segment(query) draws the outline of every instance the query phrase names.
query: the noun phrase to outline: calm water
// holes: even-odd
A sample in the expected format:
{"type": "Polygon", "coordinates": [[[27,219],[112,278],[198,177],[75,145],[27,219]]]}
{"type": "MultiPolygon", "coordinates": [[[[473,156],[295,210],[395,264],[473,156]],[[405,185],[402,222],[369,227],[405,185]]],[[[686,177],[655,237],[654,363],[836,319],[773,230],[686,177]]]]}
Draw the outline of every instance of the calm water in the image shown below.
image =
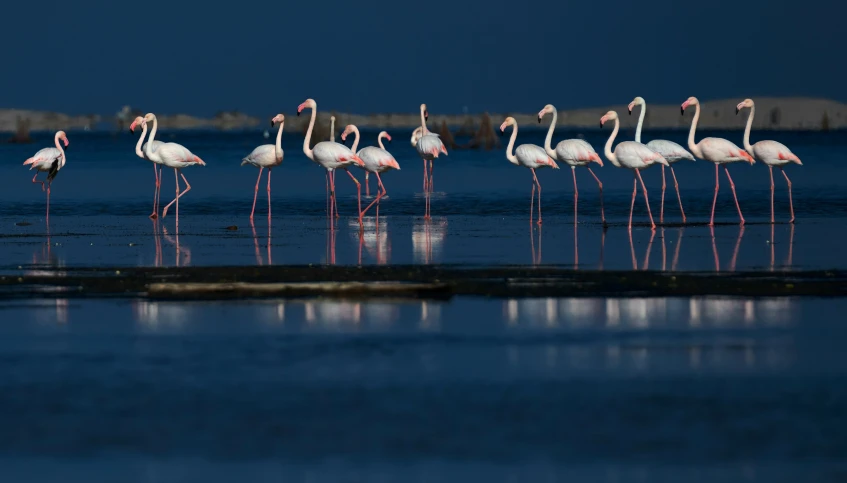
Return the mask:
{"type": "MultiPolygon", "coordinates": [[[[499,300],[461,297],[450,302],[289,300],[215,303],[73,300],[6,301],[0,310],[0,479],[17,482],[350,481],[603,481],[843,481],[847,474],[847,420],[843,416],[847,359],[843,354],[845,299],[648,298],[499,300]]],[[[841,152],[847,143],[843,133],[767,133],[793,148],[805,165],[789,167],[798,224],[769,225],[769,180],[764,166],[730,166],[748,225],[740,230],[728,185],[722,173],[717,228],[705,228],[713,195],[714,167],[704,162],[676,164],[689,226],[681,227],[673,187],[666,193],[665,226],[651,235],[639,192],[632,239],[626,228],[633,174],[609,165],[594,170],[603,181],[608,231],[600,225],[596,184],[586,170],[576,170],[580,188],[578,224],[573,218],[573,180],[568,170],[538,172],[543,188],[544,228],[528,227],[530,174],[506,162],[503,151],[454,151],[435,166],[434,222],[423,223],[421,162],[401,131],[389,147],[403,168],[383,177],[390,196],[381,204],[379,221],[369,216],[361,239],[355,221],[355,192],[346,176],[338,176],[340,218],[337,231],[327,230],[323,172],[302,154],[300,136],[284,135],[285,162],[273,175],[273,224],[268,227],[263,183],[254,228],[247,223],[257,171],[238,162],[265,139],[258,133],[180,133],[169,139],[185,144],[209,164],[184,171],[193,189],[181,199],[178,237],[171,214],[163,223],[149,220],[152,198],[151,164],[134,156],[135,136],[71,132],[68,162],[54,183],[49,227],[44,221],[44,196],[20,163],[52,140],[43,135],[34,146],[0,145],[0,271],[18,273],[56,266],[451,263],[471,265],[552,263],[584,269],[741,270],[847,268],[842,246],[847,208],[841,152]]],[[[654,215],[659,221],[661,172],[644,171],[654,215]]],[[[788,220],[787,194],[782,176],[776,178],[778,220],[788,220]]],[[[164,172],[163,205],[173,196],[173,173],[164,172]]],[[[684,141],[685,132],[650,132],[644,136],[684,141]]],[[[599,151],[608,133],[589,131],[586,138],[599,151]]],[[[542,143],[542,133],[521,131],[519,142],[542,143]]],[[[705,133],[740,141],[741,132],[705,133]]],[[[364,145],[376,137],[366,131],[364,145]]]]}

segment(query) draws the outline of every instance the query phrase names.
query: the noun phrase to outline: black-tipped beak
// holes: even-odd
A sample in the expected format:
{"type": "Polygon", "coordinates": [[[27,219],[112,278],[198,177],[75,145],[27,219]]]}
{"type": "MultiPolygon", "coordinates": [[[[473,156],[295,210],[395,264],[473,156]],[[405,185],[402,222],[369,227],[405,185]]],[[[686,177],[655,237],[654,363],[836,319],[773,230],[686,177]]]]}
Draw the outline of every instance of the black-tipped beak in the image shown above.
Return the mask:
{"type": "Polygon", "coordinates": [[[298,117],[300,115],[300,111],[298,111],[297,114],[298,117]]]}
{"type": "Polygon", "coordinates": [[[681,115],[684,115],[684,109],[683,107],[679,108],[681,109],[681,115]]]}
{"type": "Polygon", "coordinates": [[[736,105],[736,116],[740,111],[740,110],[736,105]]]}
{"type": "Polygon", "coordinates": [[[632,110],[630,109],[628,109],[629,115],[633,114],[632,113],[632,110]]]}
{"type": "Polygon", "coordinates": [[[275,123],[272,119],[270,122],[271,127],[272,127],[276,124],[275,123]]]}
{"type": "Polygon", "coordinates": [[[390,143],[392,143],[392,140],[390,139],[387,141],[390,143]]]}
{"type": "Polygon", "coordinates": [[[600,126],[602,129],[603,125],[603,122],[600,122],[600,126]]]}
{"type": "Polygon", "coordinates": [[[538,120],[539,125],[542,121],[542,119],[539,115],[538,120]]]}

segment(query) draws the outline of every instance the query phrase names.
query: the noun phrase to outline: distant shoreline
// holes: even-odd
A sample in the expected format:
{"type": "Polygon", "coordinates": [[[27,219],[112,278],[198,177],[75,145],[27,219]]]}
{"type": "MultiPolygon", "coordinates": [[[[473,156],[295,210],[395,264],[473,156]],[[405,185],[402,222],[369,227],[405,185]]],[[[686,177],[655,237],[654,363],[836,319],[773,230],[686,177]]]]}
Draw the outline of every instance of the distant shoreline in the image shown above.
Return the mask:
{"type": "MultiPolygon", "coordinates": [[[[812,131],[835,131],[847,129],[847,104],[825,99],[788,97],[784,98],[763,98],[756,98],[756,116],[752,127],[757,130],[812,131]]],[[[65,130],[87,130],[102,132],[126,130],[137,112],[126,107],[119,115],[104,118],[98,115],[74,116],[52,112],[15,109],[0,109],[0,132],[11,134],[17,130],[19,120],[28,120],[30,132],[65,130]]],[[[234,112],[223,112],[209,119],[186,115],[162,115],[158,117],[160,129],[169,130],[211,130],[234,131],[254,129],[272,130],[268,124],[271,114],[265,119],[234,112]]],[[[354,124],[363,129],[413,129],[421,124],[418,112],[363,115],[342,113],[322,109],[318,114],[318,131],[328,131],[330,114],[336,116],[336,130],[340,132],[346,124],[354,124]]],[[[599,118],[609,110],[616,110],[620,116],[622,129],[635,129],[640,107],[628,116],[626,102],[619,105],[558,111],[557,127],[572,129],[599,128],[599,118]]],[[[748,115],[746,110],[736,116],[735,107],[740,99],[701,100],[702,114],[697,128],[713,130],[730,130],[743,129],[748,115]]],[[[644,125],[646,129],[687,130],[690,126],[693,112],[680,115],[680,105],[662,105],[649,103],[644,125]]],[[[439,132],[444,124],[457,135],[479,128],[485,114],[439,115],[432,105],[427,126],[434,132],[439,132]]],[[[506,116],[514,116],[521,128],[546,129],[552,117],[547,116],[539,126],[536,113],[487,113],[494,131],[506,116]]],[[[285,133],[305,132],[310,116],[296,116],[292,113],[286,113],[285,133]]]]}

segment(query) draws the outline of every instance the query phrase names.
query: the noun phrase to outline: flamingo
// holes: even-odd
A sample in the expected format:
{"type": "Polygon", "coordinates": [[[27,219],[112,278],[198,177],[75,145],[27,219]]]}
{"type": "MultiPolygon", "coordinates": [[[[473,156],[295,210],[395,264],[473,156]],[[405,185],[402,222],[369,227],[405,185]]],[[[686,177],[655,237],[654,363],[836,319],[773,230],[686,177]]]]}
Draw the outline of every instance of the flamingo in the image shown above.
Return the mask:
{"type": "MultiPolygon", "coordinates": [[[[666,140],[655,139],[645,144],[647,147],[660,154],[668,161],[678,198],[683,223],[687,222],[683,207],[677,181],[672,164],[683,159],[694,161],[694,157],[688,150],[676,143],[666,140]]],[[[630,116],[634,107],[640,105],[641,109],[635,135],[635,142],[641,143],[641,131],[646,112],[646,101],[641,97],[636,97],[628,106],[630,116]]],[[[660,215],[660,222],[663,222],[664,195],[665,195],[666,186],[664,166],[662,166],[662,189],[660,215]]]]}
{"type": "Polygon", "coordinates": [[[36,169],[36,173],[32,180],[32,183],[40,183],[43,192],[45,189],[43,181],[36,181],[39,172],[47,172],[48,174],[46,179],[47,185],[46,191],[47,195],[46,212],[46,218],[49,222],[50,188],[51,184],[58,172],[66,163],[66,156],[65,151],[60,143],[60,139],[64,144],[65,149],[70,144],[64,131],[57,131],[54,136],[55,147],[50,147],[41,149],[33,156],[24,161],[23,165],[30,165],[30,170],[36,169]]]}
{"type": "Polygon", "coordinates": [[[246,157],[242,159],[241,167],[248,164],[259,168],[259,173],[254,191],[254,199],[250,217],[251,224],[253,222],[257,196],[262,172],[264,168],[268,169],[267,191],[268,201],[268,218],[269,224],[271,219],[271,205],[270,198],[271,190],[270,186],[271,178],[271,170],[282,163],[284,155],[281,145],[281,136],[283,131],[284,121],[284,114],[278,114],[270,120],[272,128],[276,123],[279,123],[279,127],[275,145],[269,144],[261,145],[257,147],[246,157]]]}
{"type": "MultiPolygon", "coordinates": [[[[439,136],[428,131],[426,124],[428,117],[428,113],[426,104],[420,104],[421,126],[421,135],[417,140],[415,146],[419,155],[424,162],[424,192],[432,193],[433,187],[432,173],[433,167],[432,160],[438,158],[440,153],[447,155],[447,151],[439,136]],[[427,159],[429,162],[429,177],[427,177],[426,168],[427,159]]],[[[426,206],[425,219],[431,219],[430,212],[430,199],[427,195],[426,202],[426,206]]]]}
{"type": "Polygon", "coordinates": [[[165,218],[168,210],[171,205],[176,203],[176,230],[178,234],[179,208],[178,199],[186,193],[190,191],[191,187],[184,175],[180,173],[180,169],[190,166],[198,165],[205,166],[206,164],[202,159],[192,153],[185,147],[177,143],[170,142],[159,144],[154,151],[153,147],[157,130],[157,117],[152,113],[147,113],[144,117],[142,123],[142,128],[146,127],[146,123],[152,122],[153,125],[148,142],[146,143],[144,153],[148,159],[158,164],[162,164],[174,169],[176,186],[176,195],[174,200],[164,207],[161,218],[165,218]],[[181,176],[186,185],[186,189],[180,192],[179,185],[179,177],[181,176]]]}
{"type": "MultiPolygon", "coordinates": [[[[147,143],[143,143],[145,137],[147,132],[146,124],[143,121],[143,117],[139,116],[138,115],[129,128],[132,133],[137,125],[142,125],[142,133],[136,145],[136,152],[137,156],[143,159],[148,159],[144,153],[147,143]]],[[[158,216],[159,197],[161,182],[161,164],[153,162],[155,183],[153,213],[148,217],[155,220],[158,216]]],[[[162,142],[157,140],[153,142],[152,148],[154,152],[162,142]]]]}
{"type": "Polygon", "coordinates": [[[700,114],[700,105],[697,97],[689,97],[681,106],[681,114],[684,114],[685,108],[691,105],[695,105],[695,111],[688,138],[688,147],[696,157],[715,163],[716,173],[713,204],[709,226],[714,226],[714,213],[719,187],[719,167],[723,164],[726,175],[729,181],[742,226],[745,222],[737,198],[734,184],[725,163],[748,161],[751,165],[755,162],[753,157],[733,143],[725,139],[709,137],[701,139],[699,143],[694,143],[695,133],[700,114]]]}
{"type": "Polygon", "coordinates": [[[736,106],[736,115],[745,107],[750,107],[750,114],[747,121],[743,139],[743,145],[746,151],[755,158],[757,158],[768,166],[770,174],[771,210],[771,223],[774,224],[774,196],[773,167],[779,167],[787,182],[789,197],[791,218],[789,223],[794,223],[795,215],[794,217],[793,203],[791,191],[791,182],[787,175],[784,171],[783,166],[791,162],[802,165],[802,161],[785,146],[779,142],[768,140],[764,140],[751,145],[749,140],[751,128],[755,112],[755,107],[752,99],[746,99],[736,106]]]}
{"type": "Polygon", "coordinates": [[[539,124],[547,113],[552,113],[552,120],[546,136],[544,149],[550,158],[566,163],[571,167],[574,181],[574,222],[576,223],[578,192],[575,171],[575,167],[586,167],[597,182],[599,187],[601,204],[601,220],[605,226],[605,220],[603,202],[603,186],[598,177],[594,174],[589,165],[592,161],[597,163],[602,167],[604,162],[589,143],[581,139],[571,139],[560,141],[554,151],[551,146],[552,138],[557,120],[557,110],[552,104],[548,104],[538,114],[539,124]]]}
{"type": "Polygon", "coordinates": [[[530,223],[532,223],[532,211],[536,188],[538,189],[538,225],[542,225],[541,204],[541,187],[534,170],[545,167],[550,167],[554,169],[559,169],[559,166],[545,150],[539,146],[531,144],[523,144],[519,146],[512,152],[517,135],[518,127],[516,120],[512,117],[507,117],[501,125],[500,128],[501,133],[505,131],[506,127],[512,126],[512,132],[509,143],[506,149],[506,157],[512,164],[529,168],[532,173],[533,180],[530,213],[530,223]]]}
{"type": "MultiPolygon", "coordinates": [[[[655,163],[668,166],[668,163],[662,155],[651,150],[641,143],[630,141],[619,142],[613,153],[611,148],[619,129],[619,117],[615,111],[608,111],[600,120],[601,128],[608,120],[614,120],[615,126],[605,145],[604,153],[607,159],[616,166],[633,169],[638,181],[641,185],[651,224],[651,229],[655,231],[656,227],[650,210],[646,187],[639,171],[655,163]]],[[[636,180],[634,178],[634,185],[629,222],[630,231],[632,224],[632,217],[637,188],[636,180]]]]}
{"type": "MultiPolygon", "coordinates": [[[[387,138],[389,143],[391,142],[391,136],[385,131],[381,131],[378,136],[378,144],[380,149],[387,152],[382,142],[383,137],[387,138]]],[[[366,170],[365,174],[366,188],[366,197],[369,197],[369,176],[370,172],[366,170]]],[[[415,146],[417,141],[417,137],[416,139],[413,132],[413,140],[412,145],[415,146]]],[[[420,128],[416,128],[415,132],[420,132],[420,128]]],[[[358,129],[357,131],[357,142],[358,140],[358,129]]],[[[382,195],[384,198],[385,194],[382,195]]],[[[399,166],[397,169],[399,170],[399,166]]],[[[378,195],[379,197],[379,190],[378,195]]]]}
{"type": "MultiPolygon", "coordinates": [[[[317,109],[315,101],[310,98],[299,105],[297,111],[299,116],[303,109],[309,107],[312,111],[310,123],[304,141],[303,150],[307,157],[327,170],[328,189],[333,203],[335,199],[335,186],[332,174],[335,169],[344,169],[357,186],[358,195],[359,225],[362,230],[361,191],[361,186],[358,180],[346,168],[353,164],[364,166],[364,162],[346,146],[339,143],[328,141],[319,142],[310,150],[309,145],[315,122],[317,109]]],[[[332,204],[329,215],[332,219],[332,204]]]]}
{"type": "Polygon", "coordinates": [[[391,143],[391,136],[385,131],[381,131],[378,136],[378,140],[379,148],[371,146],[365,147],[357,152],[356,149],[358,145],[360,136],[358,128],[351,124],[346,126],[344,131],[341,136],[342,142],[346,141],[346,137],[351,133],[355,133],[355,138],[351,150],[362,159],[366,177],[371,171],[375,174],[378,180],[378,185],[382,191],[377,193],[376,197],[365,209],[362,213],[362,217],[377,202],[388,194],[381,180],[380,173],[393,169],[400,170],[399,165],[393,156],[384,147],[381,140],[385,138],[391,143]]]}

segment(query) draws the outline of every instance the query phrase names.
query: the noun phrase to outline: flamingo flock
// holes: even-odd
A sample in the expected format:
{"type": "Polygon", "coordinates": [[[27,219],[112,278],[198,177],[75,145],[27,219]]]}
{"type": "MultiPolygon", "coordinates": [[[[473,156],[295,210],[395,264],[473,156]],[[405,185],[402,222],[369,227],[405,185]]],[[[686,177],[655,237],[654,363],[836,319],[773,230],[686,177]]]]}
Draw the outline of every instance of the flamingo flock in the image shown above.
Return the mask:
{"type": "MultiPolygon", "coordinates": [[[[671,141],[655,139],[643,145],[641,135],[646,109],[646,100],[637,96],[627,107],[630,115],[635,107],[641,107],[634,140],[615,141],[620,129],[620,121],[616,111],[609,111],[600,118],[601,129],[608,121],[615,124],[601,154],[615,166],[633,170],[633,189],[628,226],[631,230],[635,200],[640,183],[652,231],[657,230],[641,171],[658,164],[662,170],[662,186],[660,223],[664,222],[665,167],[670,169],[683,223],[687,221],[673,164],[681,160],[701,159],[715,164],[715,187],[709,226],[714,226],[714,215],[720,183],[720,167],[724,169],[742,226],[745,221],[728,167],[729,163],[762,161],[768,168],[770,177],[771,224],[775,221],[773,167],[779,168],[787,183],[790,209],[790,224],[795,222],[791,181],[783,169],[790,163],[802,164],[800,158],[784,145],[775,141],[765,140],[750,144],[750,134],[755,111],[754,100],[746,99],[736,106],[736,115],[744,109],[750,109],[743,136],[743,149],[727,139],[708,137],[695,142],[695,134],[702,107],[697,97],[690,97],[681,104],[681,113],[693,105],[694,109],[686,148],[671,141]]],[[[377,146],[368,146],[358,150],[360,135],[356,125],[347,125],[341,135],[341,143],[335,141],[335,116],[331,120],[330,140],[318,142],[311,147],[318,105],[314,99],[307,99],[297,107],[297,116],[305,109],[311,109],[311,117],[303,144],[303,154],[326,171],[327,217],[331,220],[339,217],[336,195],[335,173],[343,169],[357,188],[357,217],[360,230],[363,226],[363,216],[375,205],[388,196],[381,174],[400,169],[399,163],[383,144],[383,138],[391,142],[391,136],[383,130],[377,137],[377,146]],[[377,195],[363,211],[361,204],[361,184],[349,169],[354,166],[364,170],[366,183],[372,173],[377,179],[377,195]],[[354,137],[352,148],[343,144],[352,133],[354,137]]],[[[603,184],[590,166],[593,161],[603,168],[603,160],[589,143],[581,139],[563,139],[553,149],[552,140],[558,116],[555,106],[548,104],[538,112],[538,122],[551,113],[551,121],[543,146],[524,144],[514,147],[519,127],[514,117],[507,117],[500,126],[501,133],[511,126],[512,130],[505,158],[514,165],[528,168],[533,176],[529,223],[542,224],[541,187],[536,171],[543,168],[559,169],[562,163],[571,167],[574,187],[574,223],[576,219],[578,199],[576,167],[586,168],[598,185],[602,224],[606,224],[603,202],[603,184]],[[537,218],[533,217],[537,190],[538,196],[537,218]]],[[[136,156],[154,163],[154,192],[151,219],[158,219],[163,167],[173,168],[176,187],[175,198],[161,210],[161,218],[166,218],[170,206],[175,205],[176,231],[179,227],[179,199],[192,189],[182,170],[188,167],[207,165],[202,159],[180,144],[155,140],[159,123],[154,113],[136,117],[130,127],[132,133],[140,125],[141,133],[135,148],[136,156]],[[180,177],[186,186],[180,191],[180,177]],[[148,124],[152,124],[148,137],[148,124]]],[[[435,160],[448,153],[440,137],[427,129],[428,112],[426,104],[420,104],[420,126],[412,132],[411,143],[423,162],[424,219],[431,220],[430,196],[434,191],[433,169],[435,160]]],[[[259,169],[250,217],[253,223],[262,173],[267,169],[268,222],[271,222],[271,171],[282,164],[284,154],[281,143],[285,120],[283,113],[271,118],[271,127],[278,126],[275,144],[260,145],[241,160],[241,166],[250,165],[259,169]]],[[[46,219],[49,220],[51,185],[58,173],[66,164],[66,151],[70,142],[64,131],[57,131],[54,137],[55,146],[42,149],[22,163],[37,171],[32,181],[46,191],[46,219]],[[44,182],[36,180],[40,172],[48,173],[44,182]]]]}

